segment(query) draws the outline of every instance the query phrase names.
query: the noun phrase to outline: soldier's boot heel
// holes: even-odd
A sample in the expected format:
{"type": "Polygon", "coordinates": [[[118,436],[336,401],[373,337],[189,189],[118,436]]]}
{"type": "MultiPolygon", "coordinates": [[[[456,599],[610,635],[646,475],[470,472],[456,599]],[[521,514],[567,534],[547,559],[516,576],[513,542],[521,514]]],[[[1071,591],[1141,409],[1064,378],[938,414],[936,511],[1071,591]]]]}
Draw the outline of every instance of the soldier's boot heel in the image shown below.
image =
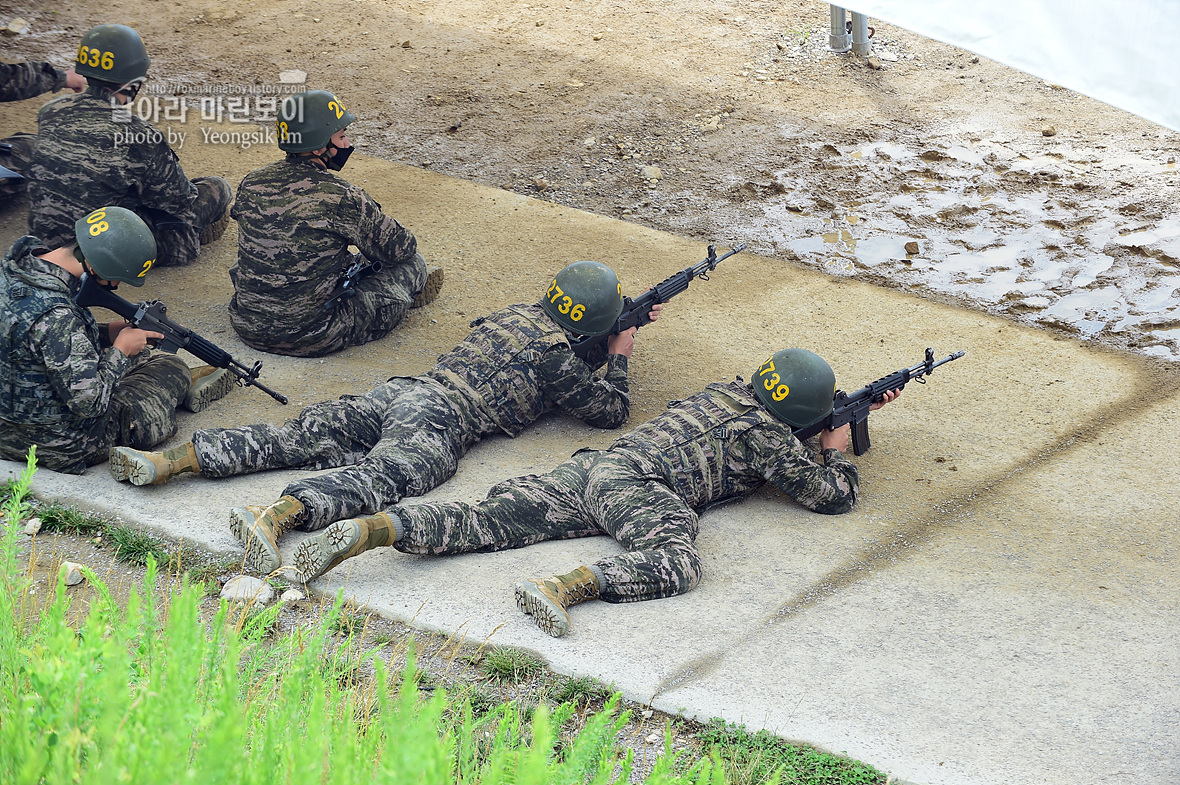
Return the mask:
{"type": "Polygon", "coordinates": [[[121,482],[128,481],[137,486],[161,484],[172,477],[185,472],[200,473],[200,468],[192,442],[161,452],[148,452],[120,446],[113,447],[109,454],[110,469],[114,479],[121,482]]]}
{"type": "Polygon", "coordinates": [[[221,238],[227,229],[230,219],[230,213],[228,207],[221,217],[204,228],[199,235],[199,242],[202,246],[213,242],[221,238]]]}
{"type": "Polygon", "coordinates": [[[237,378],[226,369],[207,365],[192,370],[192,380],[183,400],[180,405],[187,410],[195,413],[201,411],[212,403],[225,397],[234,388],[237,378]]]}
{"type": "Polygon", "coordinates": [[[300,580],[306,582],[318,577],[333,569],[347,559],[374,548],[391,545],[401,537],[401,521],[394,515],[382,512],[374,515],[334,522],[318,534],[303,541],[297,548],[294,559],[296,571],[300,580]]]}
{"type": "Polygon", "coordinates": [[[282,563],[277,541],[285,532],[298,525],[304,519],[306,512],[302,502],[291,496],[284,496],[268,507],[249,505],[232,509],[230,513],[230,531],[245,547],[244,567],[255,574],[268,575],[280,568],[282,563]]]}
{"type": "Polygon", "coordinates": [[[518,608],[527,615],[531,616],[534,622],[541,630],[554,637],[562,637],[570,631],[571,623],[567,609],[574,605],[600,596],[600,587],[597,579],[589,567],[582,566],[565,575],[539,579],[531,579],[515,584],[515,598],[518,608]]]}
{"type": "Polygon", "coordinates": [[[441,267],[430,267],[428,269],[426,281],[422,289],[414,298],[410,306],[411,309],[421,308],[433,302],[437,297],[441,290],[444,280],[444,269],[441,267]]]}

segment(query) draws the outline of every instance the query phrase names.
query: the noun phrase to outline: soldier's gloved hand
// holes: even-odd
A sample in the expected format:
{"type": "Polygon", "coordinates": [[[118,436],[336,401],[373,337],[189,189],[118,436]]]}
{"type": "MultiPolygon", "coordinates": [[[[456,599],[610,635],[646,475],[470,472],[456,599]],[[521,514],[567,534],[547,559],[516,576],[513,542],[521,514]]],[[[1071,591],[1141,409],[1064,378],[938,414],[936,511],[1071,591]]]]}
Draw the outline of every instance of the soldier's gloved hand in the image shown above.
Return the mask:
{"type": "Polygon", "coordinates": [[[153,331],[147,331],[132,327],[126,327],[119,332],[113,343],[113,347],[129,357],[133,357],[143,351],[148,345],[150,341],[158,340],[164,338],[161,333],[153,331]]]}

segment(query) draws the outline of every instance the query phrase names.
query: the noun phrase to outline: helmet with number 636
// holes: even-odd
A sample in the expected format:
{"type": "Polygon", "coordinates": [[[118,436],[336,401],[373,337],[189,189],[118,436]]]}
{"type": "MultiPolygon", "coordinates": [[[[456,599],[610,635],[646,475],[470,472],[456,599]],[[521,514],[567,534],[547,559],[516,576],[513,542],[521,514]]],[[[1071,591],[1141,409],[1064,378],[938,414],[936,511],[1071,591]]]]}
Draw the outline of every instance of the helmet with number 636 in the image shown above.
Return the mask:
{"type": "Polygon", "coordinates": [[[567,331],[586,336],[599,336],[610,332],[623,308],[621,286],[614,272],[604,264],[592,261],[578,261],[567,266],[558,272],[542,298],[542,307],[551,318],[567,331]]]}
{"type": "Polygon", "coordinates": [[[110,281],[120,281],[136,286],[142,286],[147,273],[155,263],[157,256],[157,245],[152,232],[137,214],[126,208],[111,206],[93,211],[75,223],[75,234],[81,256],[99,278],[110,281]]]}
{"type": "Polygon", "coordinates": [[[88,78],[118,85],[125,85],[145,78],[151,63],[140,35],[133,29],[122,24],[103,24],[90,29],[82,37],[76,57],[75,72],[88,78]]]}
{"type": "Polygon", "coordinates": [[[286,97],[280,106],[276,123],[279,149],[292,153],[310,152],[327,147],[332,135],[356,121],[355,115],[346,109],[334,94],[321,90],[312,90],[286,97]]]}
{"type": "Polygon", "coordinates": [[[809,427],[832,413],[836,386],[835,375],[830,365],[821,357],[805,349],[792,348],[777,352],[758,367],[751,382],[756,397],[778,419],[796,428],[809,427]]]}

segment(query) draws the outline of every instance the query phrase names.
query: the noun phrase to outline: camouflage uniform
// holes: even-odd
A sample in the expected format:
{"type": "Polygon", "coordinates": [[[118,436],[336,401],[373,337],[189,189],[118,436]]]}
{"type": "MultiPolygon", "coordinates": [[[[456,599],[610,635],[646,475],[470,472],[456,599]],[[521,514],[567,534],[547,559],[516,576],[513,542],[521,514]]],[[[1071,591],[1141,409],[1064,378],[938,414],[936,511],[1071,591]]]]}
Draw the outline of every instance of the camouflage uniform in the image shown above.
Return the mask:
{"type": "Polygon", "coordinates": [[[859,493],[857,470],[837,449],[824,450],[822,464],[793,436],[791,427],[773,417],[757,400],[747,384],[710,384],[704,392],[671,404],[669,410],[616,441],[608,451],[582,451],[545,475],[520,477],[498,484],[477,506],[464,503],[423,503],[396,508],[402,534],[393,547],[407,553],[440,555],[521,547],[542,541],[605,534],[614,537],[629,553],[600,560],[591,566],[606,601],[623,602],[668,597],[688,591],[699,582],[702,566],[694,542],[699,530],[698,510],[749,493],[768,480],[810,510],[831,515],[850,511],[859,493]]]}
{"type": "Polygon", "coordinates": [[[48,250],[39,239],[26,235],[11,247],[0,262],[0,424],[0,458],[23,461],[31,445],[36,444],[39,464],[56,471],[80,474],[87,466],[104,461],[112,444],[146,449],[173,435],[177,429],[175,409],[189,387],[191,376],[186,364],[174,355],[142,353],[131,359],[111,347],[107,327],[97,324],[89,311],[74,304],[72,298],[80,282],[62,268],[35,256],[48,250]]]}
{"type": "MultiPolygon", "coordinates": [[[[0,63],[0,102],[7,102],[31,98],[47,92],[57,92],[65,86],[67,72],[57,69],[47,62],[25,62],[14,64],[0,63]]],[[[3,139],[0,142],[11,146],[11,150],[0,152],[0,165],[20,174],[24,174],[36,142],[36,134],[19,133],[3,139]]],[[[11,183],[5,182],[0,188],[0,193],[15,193],[24,189],[24,182],[17,181],[11,183]]]]}
{"type": "Polygon", "coordinates": [[[31,98],[47,92],[57,92],[65,86],[67,72],[57,69],[48,62],[24,62],[15,64],[0,63],[0,101],[7,102],[31,98]]]}
{"type": "Polygon", "coordinates": [[[227,180],[220,177],[188,179],[164,135],[125,107],[112,106],[112,94],[101,86],[91,85],[85,92],[54,99],[40,109],[38,141],[27,171],[30,232],[54,247],[73,243],[75,219],[108,204],[133,210],[151,227],[159,248],[157,266],[189,264],[199,254],[201,233],[224,217],[233,195],[227,180]]]}
{"type": "Polygon", "coordinates": [[[415,295],[424,288],[427,272],[413,235],[381,210],[381,206],[360,187],[316,165],[310,158],[293,155],[249,173],[241,182],[231,215],[239,223],[239,249],[237,263],[230,272],[235,291],[229,306],[231,324],[247,345],[261,350],[293,356],[321,356],[386,336],[404,317],[415,295]],[[345,269],[354,261],[349,245],[358,247],[364,262],[381,262],[382,270],[359,280],[354,298],[337,300],[334,309],[325,309],[345,269]]]}
{"type": "Polygon", "coordinates": [[[364,395],[315,404],[281,426],[261,424],[237,428],[196,431],[193,443],[202,475],[222,477],[275,468],[319,469],[351,465],[341,470],[295,482],[282,491],[300,500],[308,513],[299,528],[314,531],[338,520],[378,511],[406,496],[423,494],[453,476],[459,459],[483,436],[499,431],[515,437],[547,411],[557,408],[596,427],[615,428],[628,420],[630,402],[625,355],[610,355],[604,378],[595,378],[593,368],[574,354],[564,333],[538,305],[516,305],[473,322],[474,331],[427,374],[411,378],[394,378],[364,395]]]}

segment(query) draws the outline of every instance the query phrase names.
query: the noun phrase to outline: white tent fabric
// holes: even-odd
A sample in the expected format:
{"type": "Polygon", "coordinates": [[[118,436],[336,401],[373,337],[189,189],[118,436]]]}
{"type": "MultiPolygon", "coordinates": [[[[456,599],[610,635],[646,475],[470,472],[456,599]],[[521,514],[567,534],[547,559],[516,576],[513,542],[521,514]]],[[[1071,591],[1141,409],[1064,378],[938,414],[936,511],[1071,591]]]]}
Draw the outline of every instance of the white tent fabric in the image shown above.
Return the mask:
{"type": "Polygon", "coordinates": [[[1175,50],[1180,36],[1180,0],[977,0],[850,0],[837,5],[971,51],[1120,108],[1174,130],[1180,130],[1180,67],[1175,50]]]}

